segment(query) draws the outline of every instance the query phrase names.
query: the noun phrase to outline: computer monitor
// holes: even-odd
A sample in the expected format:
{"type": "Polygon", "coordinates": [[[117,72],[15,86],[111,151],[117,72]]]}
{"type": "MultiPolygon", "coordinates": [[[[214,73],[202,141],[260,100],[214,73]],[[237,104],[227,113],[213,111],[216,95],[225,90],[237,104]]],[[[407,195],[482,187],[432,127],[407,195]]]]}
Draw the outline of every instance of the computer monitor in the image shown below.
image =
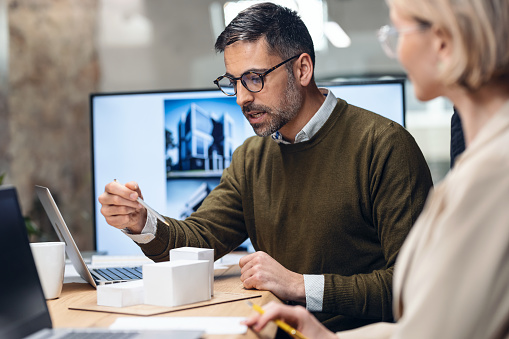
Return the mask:
{"type": "MultiPolygon", "coordinates": [[[[104,190],[105,185],[115,179],[123,183],[133,180],[138,182],[146,202],[160,213],[178,219],[185,218],[198,208],[205,197],[219,182],[223,169],[229,166],[233,152],[246,138],[255,135],[236,102],[236,97],[228,97],[217,89],[205,90],[170,91],[127,93],[99,93],[90,95],[91,118],[94,225],[96,250],[113,255],[135,255],[143,253],[128,237],[120,235],[118,230],[108,225],[100,212],[99,196],[104,190]]],[[[405,120],[404,80],[375,80],[369,81],[330,82],[318,85],[331,89],[336,96],[344,99],[351,104],[362,107],[387,117],[404,126],[405,120]]]]}
{"type": "Polygon", "coordinates": [[[23,338],[43,328],[51,328],[52,324],[29,243],[29,241],[15,188],[1,186],[0,191],[0,231],[2,235],[0,239],[0,264],[2,268],[3,276],[0,282],[1,297],[0,302],[0,338],[7,338],[14,339],[23,338]]]}

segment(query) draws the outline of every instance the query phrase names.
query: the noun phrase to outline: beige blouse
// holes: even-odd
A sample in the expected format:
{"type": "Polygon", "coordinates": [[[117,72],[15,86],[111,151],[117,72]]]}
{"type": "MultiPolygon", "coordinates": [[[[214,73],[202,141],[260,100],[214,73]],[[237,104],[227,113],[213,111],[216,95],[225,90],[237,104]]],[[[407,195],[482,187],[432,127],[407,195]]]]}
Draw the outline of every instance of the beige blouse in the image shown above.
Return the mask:
{"type": "Polygon", "coordinates": [[[337,333],[338,337],[344,339],[364,338],[421,339],[436,339],[440,338],[455,339],[509,338],[509,102],[506,102],[500,111],[492,117],[457,161],[454,168],[429,196],[424,209],[401,249],[395,268],[393,293],[394,297],[394,314],[398,320],[396,324],[380,323],[349,331],[337,333]]]}

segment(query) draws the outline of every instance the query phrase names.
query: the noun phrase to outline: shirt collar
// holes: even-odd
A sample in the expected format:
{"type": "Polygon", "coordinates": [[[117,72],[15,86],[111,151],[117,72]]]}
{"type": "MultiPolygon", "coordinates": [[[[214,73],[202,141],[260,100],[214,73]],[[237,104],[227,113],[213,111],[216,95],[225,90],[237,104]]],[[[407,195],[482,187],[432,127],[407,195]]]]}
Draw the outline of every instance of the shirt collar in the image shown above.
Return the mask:
{"type": "MultiPolygon", "coordinates": [[[[318,110],[309,121],[303,128],[302,130],[298,132],[295,138],[295,143],[298,143],[310,140],[320,129],[325,123],[330,116],[335,107],[337,103],[337,99],[331,91],[325,88],[320,88],[321,93],[326,97],[320,108],[318,110]]],[[[285,140],[284,140],[280,132],[277,131],[271,135],[272,139],[278,143],[289,144],[291,143],[285,140]]]]}

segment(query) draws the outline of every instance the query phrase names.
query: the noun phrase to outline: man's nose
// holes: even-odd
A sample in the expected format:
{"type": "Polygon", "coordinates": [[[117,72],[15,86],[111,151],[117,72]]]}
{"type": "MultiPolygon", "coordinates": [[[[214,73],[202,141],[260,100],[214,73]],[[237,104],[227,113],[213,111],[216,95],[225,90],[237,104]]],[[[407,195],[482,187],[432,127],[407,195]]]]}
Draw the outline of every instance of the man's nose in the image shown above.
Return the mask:
{"type": "Polygon", "coordinates": [[[237,94],[236,92],[237,99],[236,101],[239,106],[242,107],[247,104],[253,101],[254,97],[253,98],[253,93],[247,90],[243,85],[240,80],[237,84],[237,94]]]}

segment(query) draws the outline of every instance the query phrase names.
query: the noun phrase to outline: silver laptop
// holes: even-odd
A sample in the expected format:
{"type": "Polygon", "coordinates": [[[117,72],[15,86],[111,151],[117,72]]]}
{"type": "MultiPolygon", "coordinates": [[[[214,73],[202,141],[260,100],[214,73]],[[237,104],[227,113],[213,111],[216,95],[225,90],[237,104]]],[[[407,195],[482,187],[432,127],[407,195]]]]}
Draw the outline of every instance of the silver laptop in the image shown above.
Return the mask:
{"type": "Polygon", "coordinates": [[[70,258],[71,262],[78,273],[83,279],[95,287],[99,285],[142,279],[142,271],[141,266],[123,267],[90,268],[86,265],[80,252],[48,188],[41,186],[35,186],[36,192],[42,204],[47,215],[57,234],[59,239],[66,244],[65,248],[67,256],[70,258]]]}
{"type": "Polygon", "coordinates": [[[0,279],[0,291],[2,291],[0,301],[0,339],[15,339],[28,338],[33,339],[74,338],[109,338],[113,339],[122,338],[137,338],[196,339],[201,337],[203,331],[186,330],[154,331],[141,330],[125,331],[95,328],[84,328],[76,329],[66,328],[52,329],[52,322],[44,296],[30,247],[24,221],[20,209],[15,188],[11,187],[0,187],[0,244],[0,265],[3,279],[0,279]]]}

